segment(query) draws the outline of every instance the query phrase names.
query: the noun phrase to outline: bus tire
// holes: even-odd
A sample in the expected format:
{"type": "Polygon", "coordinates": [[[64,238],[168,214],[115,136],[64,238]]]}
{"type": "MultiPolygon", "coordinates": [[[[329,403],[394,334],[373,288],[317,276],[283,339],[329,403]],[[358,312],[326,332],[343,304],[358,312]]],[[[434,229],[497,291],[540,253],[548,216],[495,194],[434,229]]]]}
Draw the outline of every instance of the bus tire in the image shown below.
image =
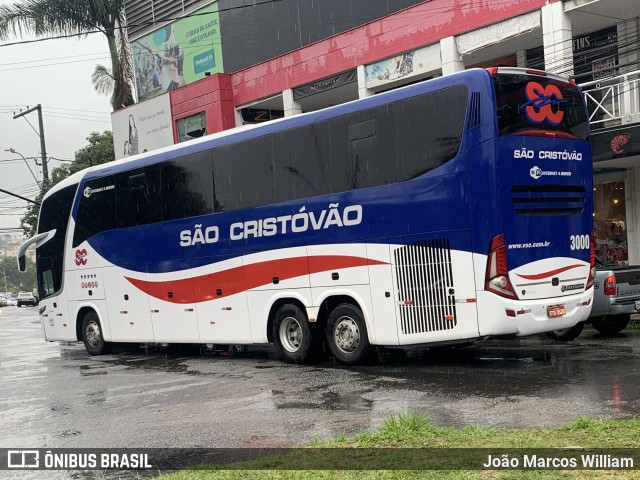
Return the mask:
{"type": "Polygon", "coordinates": [[[108,353],[109,345],[104,339],[100,322],[96,313],[91,311],[84,316],[82,326],[82,336],[85,347],[88,353],[93,356],[100,355],[108,353]]]}
{"type": "Polygon", "coordinates": [[[630,314],[620,314],[618,315],[612,315],[601,317],[592,318],[591,322],[594,328],[599,332],[603,334],[615,334],[620,332],[626,328],[630,321],[630,314]]]}
{"type": "Polygon", "coordinates": [[[570,328],[555,330],[550,332],[546,332],[546,335],[550,338],[560,341],[569,341],[573,340],[578,337],[581,333],[584,327],[584,322],[581,322],[576,325],[570,328]]]}
{"type": "Polygon", "coordinates": [[[327,323],[325,331],[325,340],[328,347],[332,354],[341,362],[348,365],[353,365],[365,362],[369,359],[372,351],[368,338],[366,325],[362,311],[357,307],[348,303],[343,303],[335,307],[330,314],[327,323]]]}
{"type": "Polygon", "coordinates": [[[292,304],[285,304],[275,312],[273,324],[273,338],[276,351],[285,362],[298,364],[308,362],[312,360],[317,350],[317,345],[318,341],[315,329],[309,322],[306,313],[296,305],[292,304]]]}

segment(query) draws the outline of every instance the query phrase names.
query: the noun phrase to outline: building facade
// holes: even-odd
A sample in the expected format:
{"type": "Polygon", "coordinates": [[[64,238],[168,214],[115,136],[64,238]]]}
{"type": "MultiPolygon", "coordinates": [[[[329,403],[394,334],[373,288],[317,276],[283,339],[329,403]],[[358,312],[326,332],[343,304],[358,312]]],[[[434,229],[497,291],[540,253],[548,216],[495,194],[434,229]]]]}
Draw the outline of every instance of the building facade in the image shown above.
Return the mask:
{"type": "Polygon", "coordinates": [[[128,0],[126,8],[140,103],[112,114],[117,158],[243,125],[317,110],[471,67],[514,66],[546,70],[575,78],[582,86],[589,106],[594,156],[596,245],[599,256],[608,264],[640,263],[640,3],[635,0],[450,0],[374,2],[366,0],[290,0],[270,1],[220,0],[216,2],[128,0]]]}

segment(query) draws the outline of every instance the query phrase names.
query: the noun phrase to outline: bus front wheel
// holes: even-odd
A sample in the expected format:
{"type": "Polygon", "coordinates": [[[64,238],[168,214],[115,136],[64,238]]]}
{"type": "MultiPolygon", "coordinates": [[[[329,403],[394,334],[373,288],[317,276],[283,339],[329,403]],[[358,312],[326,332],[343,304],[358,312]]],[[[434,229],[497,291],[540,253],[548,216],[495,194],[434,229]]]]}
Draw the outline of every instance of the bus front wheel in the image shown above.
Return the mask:
{"type": "Polygon", "coordinates": [[[275,314],[273,324],[273,335],[274,345],[278,353],[285,362],[290,363],[304,363],[312,360],[317,349],[317,345],[318,341],[314,326],[310,324],[306,315],[297,305],[291,304],[285,304],[278,309],[275,314]]]}
{"type": "Polygon", "coordinates": [[[333,355],[342,363],[350,365],[361,363],[367,360],[372,351],[368,338],[366,326],[362,312],[359,308],[351,304],[345,303],[337,306],[331,313],[327,322],[325,333],[325,339],[328,346],[333,355]]]}
{"type": "Polygon", "coordinates": [[[84,345],[88,353],[93,356],[97,355],[101,355],[108,352],[109,344],[104,339],[101,326],[97,314],[94,312],[88,312],[84,317],[82,327],[84,345]]]}

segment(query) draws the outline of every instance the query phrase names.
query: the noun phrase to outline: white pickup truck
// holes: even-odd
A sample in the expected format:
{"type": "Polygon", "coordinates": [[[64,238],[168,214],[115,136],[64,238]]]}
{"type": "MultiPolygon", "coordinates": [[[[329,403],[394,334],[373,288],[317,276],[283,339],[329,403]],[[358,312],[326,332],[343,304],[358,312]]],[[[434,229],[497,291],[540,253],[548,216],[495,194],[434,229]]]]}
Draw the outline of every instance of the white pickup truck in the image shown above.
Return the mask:
{"type": "Polygon", "coordinates": [[[586,322],[582,322],[571,328],[546,333],[551,338],[563,341],[573,340],[580,335],[586,323],[591,323],[594,328],[601,333],[608,334],[618,333],[627,327],[631,315],[640,312],[640,266],[604,266],[600,260],[596,257],[597,272],[594,284],[594,296],[592,310],[590,316],[586,322]]]}

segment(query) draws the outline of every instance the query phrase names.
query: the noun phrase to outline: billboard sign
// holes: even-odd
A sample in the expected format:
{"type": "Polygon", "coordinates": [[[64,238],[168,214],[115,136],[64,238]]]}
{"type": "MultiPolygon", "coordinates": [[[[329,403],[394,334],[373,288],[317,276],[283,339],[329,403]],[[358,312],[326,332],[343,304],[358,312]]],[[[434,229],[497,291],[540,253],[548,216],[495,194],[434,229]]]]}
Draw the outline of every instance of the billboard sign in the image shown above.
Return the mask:
{"type": "Polygon", "coordinates": [[[440,51],[440,44],[435,44],[369,65],[365,66],[366,88],[374,88],[392,82],[399,80],[408,79],[423,74],[439,70],[441,68],[440,51]]]}
{"type": "Polygon", "coordinates": [[[135,77],[139,101],[159,95],[168,91],[204,78],[205,72],[216,73],[223,73],[223,64],[219,18],[217,2],[196,11],[185,18],[180,19],[136,40],[131,42],[135,77]]]}
{"type": "Polygon", "coordinates": [[[112,113],[112,124],[115,154],[116,159],[118,159],[172,145],[174,144],[169,93],[112,113]]]}

